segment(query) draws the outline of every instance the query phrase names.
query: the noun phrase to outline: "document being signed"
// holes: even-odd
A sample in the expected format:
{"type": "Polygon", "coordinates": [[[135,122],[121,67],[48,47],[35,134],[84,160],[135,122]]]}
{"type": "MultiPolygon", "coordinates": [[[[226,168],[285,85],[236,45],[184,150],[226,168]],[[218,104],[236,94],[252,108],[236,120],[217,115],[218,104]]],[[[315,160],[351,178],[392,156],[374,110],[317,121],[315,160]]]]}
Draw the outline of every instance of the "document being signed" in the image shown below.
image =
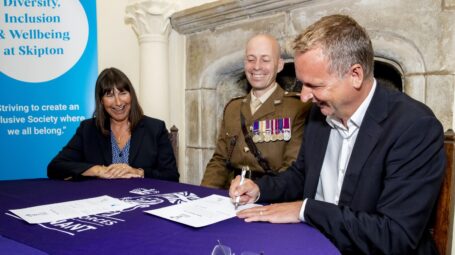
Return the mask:
{"type": "MultiPolygon", "coordinates": [[[[211,195],[206,197],[184,203],[157,209],[145,211],[146,213],[161,217],[170,220],[198,228],[213,224],[236,216],[236,210],[230,198],[218,195],[211,195]]],[[[261,205],[256,204],[248,204],[239,207],[237,211],[261,205]]]]}
{"type": "Polygon", "coordinates": [[[115,211],[120,211],[135,206],[135,203],[128,203],[112,197],[105,195],[104,196],[58,203],[44,205],[19,209],[9,210],[30,224],[36,224],[49,222],[97,214],[115,211]]]}

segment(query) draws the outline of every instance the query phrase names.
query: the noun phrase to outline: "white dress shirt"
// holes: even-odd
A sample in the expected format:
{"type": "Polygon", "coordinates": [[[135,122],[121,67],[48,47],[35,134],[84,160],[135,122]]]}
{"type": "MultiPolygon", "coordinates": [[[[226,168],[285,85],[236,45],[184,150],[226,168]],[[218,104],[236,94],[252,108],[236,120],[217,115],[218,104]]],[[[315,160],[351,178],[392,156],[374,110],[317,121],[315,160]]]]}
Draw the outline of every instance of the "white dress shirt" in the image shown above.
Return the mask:
{"type": "MultiPolygon", "coordinates": [[[[374,80],[372,88],[368,95],[359,107],[347,121],[347,127],[343,125],[341,121],[335,117],[331,116],[326,116],[326,121],[331,127],[329,139],[320,175],[317,191],[315,196],[315,200],[324,201],[338,205],[345,174],[347,169],[352,150],[355,144],[359,129],[361,125],[367,109],[370,103],[376,88],[376,80],[374,80]]],[[[300,220],[304,221],[304,214],[306,202],[306,198],[300,211],[300,220]]]]}

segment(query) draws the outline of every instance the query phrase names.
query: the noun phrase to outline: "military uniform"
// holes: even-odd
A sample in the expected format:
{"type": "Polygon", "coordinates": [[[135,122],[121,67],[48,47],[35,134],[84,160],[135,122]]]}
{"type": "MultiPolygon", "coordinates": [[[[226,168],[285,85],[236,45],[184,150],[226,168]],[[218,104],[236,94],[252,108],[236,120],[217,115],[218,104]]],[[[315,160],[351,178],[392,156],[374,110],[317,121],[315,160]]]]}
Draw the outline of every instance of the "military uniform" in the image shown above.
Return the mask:
{"type": "Polygon", "coordinates": [[[226,106],[215,151],[213,156],[207,165],[205,173],[202,180],[201,185],[210,187],[221,188],[229,188],[230,182],[235,175],[233,169],[240,169],[244,166],[248,166],[255,173],[263,173],[265,172],[249,148],[245,140],[242,130],[240,112],[244,117],[246,126],[263,158],[267,160],[270,168],[277,172],[286,170],[296,158],[302,141],[304,120],[310,104],[305,104],[301,102],[297,93],[293,92],[286,92],[278,85],[276,89],[252,116],[250,106],[251,94],[231,100],[226,106]],[[229,163],[231,167],[227,167],[229,163]]]}

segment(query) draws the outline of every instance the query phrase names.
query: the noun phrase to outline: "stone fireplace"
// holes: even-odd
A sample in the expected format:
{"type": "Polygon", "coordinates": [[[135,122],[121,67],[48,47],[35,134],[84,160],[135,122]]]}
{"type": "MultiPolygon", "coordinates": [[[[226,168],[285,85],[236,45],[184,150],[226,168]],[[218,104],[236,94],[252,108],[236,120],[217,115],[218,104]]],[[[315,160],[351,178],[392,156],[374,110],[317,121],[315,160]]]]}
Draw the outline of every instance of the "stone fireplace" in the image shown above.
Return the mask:
{"type": "Polygon", "coordinates": [[[277,37],[282,47],[282,55],[286,62],[292,64],[293,59],[292,42],[295,36],[307,26],[323,16],[336,13],[346,14],[353,17],[368,30],[373,43],[377,63],[384,64],[395,69],[401,79],[404,93],[428,105],[435,113],[446,129],[453,128],[454,119],[455,29],[455,0],[436,1],[432,0],[403,0],[393,1],[371,0],[332,1],[324,0],[255,0],[243,1],[223,0],[178,12],[171,16],[172,27],[179,33],[186,35],[186,84],[185,93],[186,157],[185,164],[187,182],[198,184],[203,174],[206,165],[214,151],[218,129],[222,115],[224,106],[231,98],[245,94],[247,86],[243,76],[243,54],[244,46],[248,38],[258,33],[269,33],[277,37]]]}

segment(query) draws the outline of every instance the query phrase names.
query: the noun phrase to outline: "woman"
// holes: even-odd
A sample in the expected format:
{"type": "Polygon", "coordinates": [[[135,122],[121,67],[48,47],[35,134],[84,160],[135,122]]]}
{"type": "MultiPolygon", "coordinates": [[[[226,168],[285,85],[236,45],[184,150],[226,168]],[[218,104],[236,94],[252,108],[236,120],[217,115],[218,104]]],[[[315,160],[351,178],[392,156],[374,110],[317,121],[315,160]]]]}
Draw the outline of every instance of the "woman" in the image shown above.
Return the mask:
{"type": "Polygon", "coordinates": [[[91,177],[110,179],[119,178],[153,178],[174,181],[178,181],[179,177],[173,152],[166,127],[163,121],[145,116],[140,106],[132,84],[125,74],[116,68],[108,68],[101,72],[96,82],[95,95],[96,107],[92,118],[83,121],[70,141],[48,165],[47,173],[49,178],[58,179],[80,179],[91,177]]]}

